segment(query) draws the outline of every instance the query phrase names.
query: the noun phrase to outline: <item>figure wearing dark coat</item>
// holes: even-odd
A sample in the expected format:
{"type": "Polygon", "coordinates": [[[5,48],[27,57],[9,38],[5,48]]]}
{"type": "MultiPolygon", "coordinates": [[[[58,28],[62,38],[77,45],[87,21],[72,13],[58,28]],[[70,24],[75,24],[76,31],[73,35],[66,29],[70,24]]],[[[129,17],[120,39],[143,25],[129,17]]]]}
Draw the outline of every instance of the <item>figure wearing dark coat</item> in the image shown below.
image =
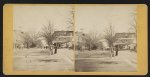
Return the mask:
{"type": "Polygon", "coordinates": [[[115,48],[116,52],[116,56],[118,56],[118,45],[116,45],[115,48]]]}
{"type": "Polygon", "coordinates": [[[58,53],[57,52],[57,45],[58,44],[54,43],[54,47],[55,51],[54,54],[58,53]]]}

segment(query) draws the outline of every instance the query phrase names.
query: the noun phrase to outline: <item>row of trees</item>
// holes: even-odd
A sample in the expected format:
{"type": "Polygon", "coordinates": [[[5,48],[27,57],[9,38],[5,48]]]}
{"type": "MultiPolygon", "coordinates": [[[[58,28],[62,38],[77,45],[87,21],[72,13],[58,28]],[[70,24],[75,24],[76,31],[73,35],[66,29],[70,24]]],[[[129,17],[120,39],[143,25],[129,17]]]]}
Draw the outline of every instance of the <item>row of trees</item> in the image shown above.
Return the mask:
{"type": "Polygon", "coordinates": [[[80,36],[77,37],[82,39],[81,40],[81,41],[76,42],[78,43],[77,46],[78,44],[77,49],[82,50],[83,48],[83,47],[89,50],[92,50],[97,49],[97,48],[102,46],[100,42],[99,42],[101,38],[100,34],[99,34],[96,32],[90,32],[86,34],[83,34],[80,36]]]}
{"type": "MultiPolygon", "coordinates": [[[[36,34],[30,34],[26,32],[24,32],[22,36],[23,40],[23,43],[27,48],[40,46],[41,43],[40,40],[36,39],[39,37],[44,37],[46,41],[49,46],[53,44],[53,42],[56,37],[54,34],[54,23],[53,25],[50,21],[49,23],[46,27],[45,24],[43,28],[42,29],[42,33],[41,31],[39,35],[38,33],[36,34]]],[[[83,41],[78,44],[78,45],[87,47],[89,51],[90,50],[97,49],[97,48],[102,47],[102,43],[99,41],[103,38],[96,32],[91,32],[86,34],[82,36],[81,35],[82,40],[83,41]]],[[[113,47],[113,43],[115,42],[116,38],[114,34],[115,34],[115,32],[113,28],[112,24],[108,24],[110,25],[106,28],[104,38],[105,39],[107,40],[109,47],[113,47]]],[[[135,25],[132,25],[131,28],[135,28],[135,25]]]]}
{"type": "Polygon", "coordinates": [[[36,47],[40,45],[40,41],[36,38],[38,38],[38,34],[29,33],[27,32],[23,32],[20,36],[22,39],[22,44],[23,44],[25,48],[29,48],[36,47]]]}
{"type": "MultiPolygon", "coordinates": [[[[44,25],[42,29],[42,32],[35,34],[31,34],[26,32],[22,35],[23,41],[23,43],[27,48],[40,46],[40,41],[36,38],[40,37],[44,37],[48,45],[50,46],[52,45],[54,40],[57,37],[54,34],[54,23],[53,25],[50,21],[48,24],[49,25],[44,25]]],[[[81,45],[79,47],[80,49],[82,45],[83,46],[87,47],[88,50],[99,49],[97,48],[102,47],[102,43],[100,42],[98,41],[100,41],[102,37],[100,36],[101,35],[95,32],[91,32],[89,33],[88,33],[81,37],[82,38],[82,42],[81,42],[77,45],[81,45]]],[[[108,28],[106,28],[104,38],[105,39],[107,40],[109,47],[113,47],[113,43],[114,43],[116,39],[114,33],[115,35],[115,31],[114,31],[112,23],[111,22],[108,26],[108,28]]],[[[70,12],[70,18],[68,18],[68,28],[69,30],[73,30],[74,21],[73,23],[74,14],[73,7],[72,10],[70,12]]],[[[136,33],[136,21],[135,14],[131,14],[133,17],[133,22],[129,25],[131,25],[131,29],[135,31],[136,33]]]]}
{"type": "Polygon", "coordinates": [[[24,45],[24,48],[41,47],[42,45],[41,39],[38,39],[41,37],[45,39],[46,43],[50,46],[52,43],[52,41],[57,37],[52,33],[54,33],[54,29],[53,26],[54,26],[50,21],[49,23],[46,27],[45,24],[42,29],[42,32],[37,33],[23,32],[19,32],[22,34],[17,35],[20,37],[21,43],[20,41],[14,42],[16,43],[15,46],[16,44],[19,49],[21,45],[24,45]]]}
{"type": "MultiPolygon", "coordinates": [[[[82,42],[78,42],[78,44],[77,49],[78,49],[82,50],[82,46],[85,46],[88,50],[92,50],[97,49],[100,47],[101,48],[103,48],[103,46],[101,42],[100,41],[102,38],[98,33],[94,32],[89,32],[91,33],[85,34],[85,35],[81,37],[83,41],[82,42]]],[[[110,48],[114,47],[114,44],[116,40],[114,28],[111,22],[105,30],[105,34],[103,38],[103,39],[105,39],[107,41],[108,45],[110,48]]],[[[132,32],[136,33],[136,29],[137,23],[136,22],[136,18],[137,17],[133,16],[133,20],[131,24],[130,22],[130,26],[131,26],[129,30],[132,30],[132,32]]]]}
{"type": "MultiPolygon", "coordinates": [[[[43,37],[48,45],[49,46],[51,46],[53,42],[56,37],[54,34],[54,24],[50,22],[52,21],[49,21],[48,25],[44,25],[42,29],[42,32],[36,33],[37,34],[32,34],[28,32],[24,32],[21,36],[22,40],[23,38],[23,43],[26,48],[37,47],[41,46],[41,41],[38,39],[36,38],[43,37]]],[[[74,17],[74,8],[71,8],[69,12],[70,15],[67,21],[66,22],[68,25],[67,29],[69,30],[73,30],[74,20],[73,21],[74,17]]]]}
{"type": "Polygon", "coordinates": [[[77,43],[78,46],[76,48],[80,50],[82,50],[82,47],[86,47],[84,49],[86,48],[87,49],[90,51],[90,50],[101,49],[103,48],[103,43],[102,45],[101,39],[106,39],[107,43],[108,43],[109,47],[113,47],[113,43],[114,43],[116,39],[115,38],[115,34],[114,36],[115,33],[112,25],[110,24],[108,27],[107,29],[106,27],[105,34],[106,35],[102,36],[98,33],[96,31],[92,31],[88,33],[78,36],[78,38],[81,38],[83,40],[78,42],[77,43]]]}
{"type": "Polygon", "coordinates": [[[46,25],[43,26],[42,31],[43,32],[33,33],[29,32],[17,31],[18,32],[14,35],[17,35],[18,38],[15,38],[16,41],[14,43],[14,47],[17,48],[29,48],[38,47],[42,47],[43,43],[42,40],[44,40],[49,46],[52,45],[52,41],[57,37],[53,34],[54,32],[54,30],[53,25],[50,21],[49,24],[45,26],[46,25]],[[40,39],[41,38],[43,39],[40,39]]]}
{"type": "MultiPolygon", "coordinates": [[[[87,47],[89,51],[90,50],[96,49],[100,47],[102,48],[103,46],[101,42],[98,41],[102,39],[101,38],[99,34],[98,36],[97,33],[92,32],[87,34],[83,37],[82,36],[83,42],[84,43],[78,42],[79,47],[78,45],[78,49],[81,49],[83,45],[84,46],[87,47]],[[82,45],[79,45],[80,44],[82,45]]],[[[112,24],[111,22],[105,30],[105,34],[103,38],[106,40],[110,48],[114,47],[114,45],[113,47],[114,43],[116,40],[114,28],[112,24]]],[[[137,33],[137,28],[136,30],[137,25],[136,16],[135,10],[134,12],[130,14],[132,19],[130,23],[128,24],[130,25],[129,32],[130,30],[134,33],[137,33]]]]}

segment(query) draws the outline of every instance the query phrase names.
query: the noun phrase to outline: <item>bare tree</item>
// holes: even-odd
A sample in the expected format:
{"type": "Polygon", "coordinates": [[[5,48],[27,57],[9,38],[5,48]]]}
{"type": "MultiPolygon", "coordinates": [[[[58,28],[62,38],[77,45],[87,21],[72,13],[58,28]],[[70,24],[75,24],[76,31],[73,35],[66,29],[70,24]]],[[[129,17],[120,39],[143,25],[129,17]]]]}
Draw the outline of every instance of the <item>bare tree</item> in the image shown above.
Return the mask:
{"type": "Polygon", "coordinates": [[[114,30],[112,25],[111,23],[105,31],[105,36],[104,37],[107,41],[110,48],[114,46],[113,45],[116,39],[114,30]]]}
{"type": "Polygon", "coordinates": [[[131,29],[132,29],[135,34],[137,30],[136,29],[137,21],[136,23],[136,18],[133,18],[133,23],[129,24],[131,25],[131,29]]]}
{"type": "Polygon", "coordinates": [[[130,23],[131,26],[130,29],[131,30],[135,33],[137,32],[136,26],[137,26],[136,13],[134,9],[134,12],[131,13],[132,21],[130,23]]]}
{"type": "Polygon", "coordinates": [[[34,47],[38,47],[39,43],[38,37],[39,39],[39,34],[37,33],[32,33],[31,36],[32,39],[32,43],[34,47]]]}
{"type": "Polygon", "coordinates": [[[33,40],[30,34],[26,32],[23,32],[21,38],[22,36],[24,46],[27,48],[30,48],[33,42],[33,40]]]}
{"type": "MultiPolygon", "coordinates": [[[[132,19],[132,21],[130,23],[131,27],[128,29],[131,30],[134,34],[135,32],[135,37],[136,37],[137,37],[137,23],[136,10],[135,10],[131,13],[132,19]]],[[[136,47],[137,45],[135,42],[135,47],[134,51],[136,51],[136,47]]],[[[135,39],[136,42],[137,42],[136,38],[135,39]]]]}
{"type": "MultiPolygon", "coordinates": [[[[56,37],[54,34],[54,26],[50,21],[47,26],[45,26],[41,29],[43,29],[42,35],[41,33],[42,37],[44,37],[49,47],[51,47],[51,45],[52,45],[54,40],[56,37]]],[[[51,49],[50,50],[51,52],[51,49]]]]}
{"type": "Polygon", "coordinates": [[[87,34],[85,34],[82,38],[82,39],[86,47],[88,47],[88,51],[89,50],[97,49],[100,44],[99,40],[101,39],[100,34],[99,34],[96,32],[91,32],[87,34]]]}
{"type": "Polygon", "coordinates": [[[36,47],[37,43],[38,38],[37,40],[38,36],[38,34],[34,33],[22,32],[22,35],[21,36],[23,40],[23,43],[26,48],[36,47]]]}
{"type": "Polygon", "coordinates": [[[70,29],[72,31],[73,30],[74,20],[74,15],[75,11],[74,13],[74,8],[73,6],[69,12],[70,16],[67,21],[68,25],[67,29],[68,28],[69,31],[70,29]]]}

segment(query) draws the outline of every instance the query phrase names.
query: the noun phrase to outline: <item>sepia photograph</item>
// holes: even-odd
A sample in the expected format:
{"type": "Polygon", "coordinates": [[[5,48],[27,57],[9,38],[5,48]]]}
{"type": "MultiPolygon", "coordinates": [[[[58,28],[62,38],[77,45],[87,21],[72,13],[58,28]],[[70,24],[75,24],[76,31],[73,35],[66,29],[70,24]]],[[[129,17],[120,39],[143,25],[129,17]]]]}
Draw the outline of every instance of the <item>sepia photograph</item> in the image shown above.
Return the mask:
{"type": "Polygon", "coordinates": [[[8,4],[3,7],[4,11],[3,19],[4,17],[3,25],[4,29],[3,34],[3,49],[3,73],[9,75],[143,75],[147,73],[148,62],[147,31],[147,6],[143,4],[96,4],[23,4],[8,4]]]}
{"type": "Polygon", "coordinates": [[[16,70],[23,70],[36,71],[40,70],[57,71],[74,71],[74,54],[73,49],[74,45],[73,40],[73,8],[69,6],[14,6],[14,17],[13,15],[14,22],[13,26],[14,42],[14,54],[13,69],[16,70]]]}
{"type": "Polygon", "coordinates": [[[75,25],[76,33],[75,31],[77,41],[76,41],[75,70],[77,72],[116,72],[137,71],[137,55],[138,51],[136,49],[137,45],[136,40],[136,34],[137,36],[136,29],[136,5],[130,6],[113,6],[109,5],[103,6],[91,6],[86,5],[84,6],[76,6],[75,19],[75,25]]]}
{"type": "Polygon", "coordinates": [[[14,69],[17,70],[54,70],[52,71],[59,70],[74,70],[74,60],[73,58],[75,53],[75,71],[115,71],[137,71],[137,67],[136,34],[136,6],[131,6],[75,6],[75,10],[73,6],[62,6],[64,7],[56,6],[47,7],[45,6],[23,6],[14,8],[14,69]],[[74,30],[75,26],[75,32],[76,41],[75,46],[76,51],[77,52],[73,53],[73,45],[74,41],[73,38],[74,30]]]}

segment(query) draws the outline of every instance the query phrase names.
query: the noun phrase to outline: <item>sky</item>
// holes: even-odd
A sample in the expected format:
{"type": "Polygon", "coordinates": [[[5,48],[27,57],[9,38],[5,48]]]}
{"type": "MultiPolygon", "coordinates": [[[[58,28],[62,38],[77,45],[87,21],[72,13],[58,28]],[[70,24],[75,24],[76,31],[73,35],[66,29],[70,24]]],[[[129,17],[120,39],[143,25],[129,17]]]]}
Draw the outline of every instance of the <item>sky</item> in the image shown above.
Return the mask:
{"type": "Polygon", "coordinates": [[[109,25],[111,24],[113,26],[115,33],[120,32],[129,32],[129,28],[132,26],[129,24],[133,22],[133,15],[131,14],[136,13],[136,7],[135,5],[129,6],[125,5],[119,6],[115,5],[117,6],[111,6],[107,5],[106,7],[106,5],[102,6],[95,6],[97,5],[93,6],[89,5],[87,6],[77,6],[76,9],[76,13],[75,11],[76,16],[75,19],[76,31],[81,31],[86,32],[97,31],[99,33],[104,34],[104,32],[109,25]]]}
{"type": "Polygon", "coordinates": [[[56,26],[54,28],[57,30],[65,30],[67,26],[67,23],[66,23],[69,17],[69,12],[71,8],[70,6],[53,6],[55,5],[49,6],[23,6],[23,5],[21,6],[18,5],[14,6],[14,16],[13,14],[14,22],[14,29],[20,29],[24,31],[35,32],[40,32],[42,29],[44,25],[48,25],[49,21],[50,22],[56,26]]]}
{"type": "MultiPolygon", "coordinates": [[[[92,31],[96,31],[99,33],[103,34],[108,25],[112,24],[113,28],[114,28],[115,32],[128,32],[130,27],[130,23],[134,22],[133,21],[133,16],[130,15],[135,11],[136,7],[136,5],[120,5],[122,6],[117,5],[113,6],[107,5],[92,5],[94,6],[88,5],[78,5],[80,6],[75,6],[75,15],[74,13],[75,19],[74,17],[75,25],[75,30],[78,31],[88,32],[92,31]]],[[[14,25],[14,29],[20,29],[24,31],[35,32],[40,32],[42,29],[43,25],[47,25],[49,22],[50,21],[55,25],[55,29],[58,30],[64,30],[66,29],[68,25],[67,21],[70,16],[70,14],[69,13],[72,7],[73,6],[67,5],[61,5],[43,6],[35,5],[37,6],[25,6],[17,5],[15,6],[14,7],[14,25]]]]}

